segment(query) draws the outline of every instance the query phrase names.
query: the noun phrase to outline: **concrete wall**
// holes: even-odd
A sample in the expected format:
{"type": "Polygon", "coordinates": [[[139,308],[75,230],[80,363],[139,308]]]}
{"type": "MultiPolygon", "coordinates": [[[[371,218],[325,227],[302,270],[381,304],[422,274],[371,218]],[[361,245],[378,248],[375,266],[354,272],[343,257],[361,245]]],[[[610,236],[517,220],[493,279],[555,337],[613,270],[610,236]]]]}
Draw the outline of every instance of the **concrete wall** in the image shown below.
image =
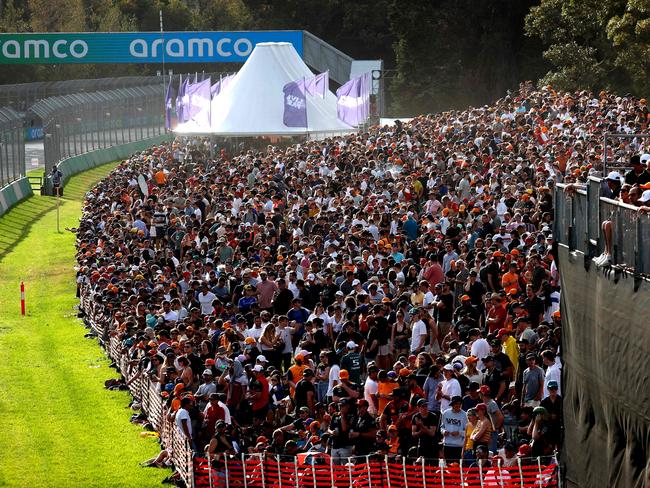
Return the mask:
{"type": "Polygon", "coordinates": [[[32,189],[28,179],[24,177],[0,189],[0,216],[7,212],[9,209],[23,200],[33,195],[32,189]]]}

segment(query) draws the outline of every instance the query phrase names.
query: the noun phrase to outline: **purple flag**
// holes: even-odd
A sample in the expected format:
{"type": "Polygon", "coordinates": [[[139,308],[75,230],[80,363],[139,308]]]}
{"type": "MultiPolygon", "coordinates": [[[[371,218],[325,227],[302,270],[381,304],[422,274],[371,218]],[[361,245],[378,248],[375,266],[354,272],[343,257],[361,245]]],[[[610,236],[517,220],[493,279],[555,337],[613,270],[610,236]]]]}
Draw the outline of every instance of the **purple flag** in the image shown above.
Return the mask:
{"type": "Polygon", "coordinates": [[[187,101],[184,106],[183,115],[185,120],[193,120],[202,125],[208,127],[210,123],[210,103],[211,97],[210,95],[211,81],[208,77],[206,80],[189,85],[185,94],[187,101]]]}
{"type": "Polygon", "coordinates": [[[300,80],[288,83],[283,87],[284,97],[284,109],[283,122],[288,127],[307,127],[307,103],[305,89],[305,79],[300,80]]]}
{"type": "Polygon", "coordinates": [[[211,86],[211,96],[214,97],[216,96],[227,87],[234,78],[235,74],[231,75],[228,75],[222,78],[211,86]]]}
{"type": "Polygon", "coordinates": [[[171,78],[167,87],[165,99],[165,125],[166,129],[171,129],[172,121],[172,114],[174,107],[174,103],[173,98],[174,100],[173,91],[174,91],[173,86],[171,78]]]}
{"type": "Polygon", "coordinates": [[[177,119],[179,123],[185,122],[186,120],[183,113],[184,107],[184,100],[187,89],[189,82],[188,77],[184,80],[182,79],[182,75],[180,75],[180,79],[179,88],[176,100],[176,107],[177,119]]]}
{"type": "Polygon", "coordinates": [[[356,126],[362,123],[367,119],[369,112],[369,96],[370,92],[369,87],[369,73],[364,74],[347,82],[337,90],[337,112],[339,119],[351,126],[356,126]]]}
{"type": "Polygon", "coordinates": [[[324,99],[326,91],[329,89],[329,73],[327,70],[326,72],[316,75],[305,80],[305,89],[307,93],[312,96],[317,95],[324,99]]]}

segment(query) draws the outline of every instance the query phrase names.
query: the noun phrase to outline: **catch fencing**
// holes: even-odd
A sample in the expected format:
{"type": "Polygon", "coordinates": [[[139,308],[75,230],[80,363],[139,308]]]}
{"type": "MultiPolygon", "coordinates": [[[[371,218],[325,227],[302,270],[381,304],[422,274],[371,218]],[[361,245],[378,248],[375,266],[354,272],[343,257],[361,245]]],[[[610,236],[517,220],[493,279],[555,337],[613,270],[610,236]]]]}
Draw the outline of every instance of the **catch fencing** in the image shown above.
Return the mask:
{"type": "Polygon", "coordinates": [[[63,159],[116,145],[125,144],[159,135],[164,132],[163,108],[163,93],[160,86],[153,85],[87,93],[80,93],[48,98],[40,101],[33,105],[30,110],[43,121],[45,170],[49,172],[53,165],[63,159]]]}
{"type": "Polygon", "coordinates": [[[590,257],[598,255],[605,250],[605,239],[600,227],[604,221],[610,221],[612,225],[612,264],[631,269],[638,274],[650,274],[650,215],[639,213],[636,207],[601,196],[601,179],[591,176],[585,189],[568,188],[563,184],[558,184],[555,189],[555,240],[571,249],[579,251],[590,257]]]}
{"type": "Polygon", "coordinates": [[[11,108],[7,107],[0,107],[0,189],[25,175],[25,148],[23,140],[23,120],[22,116],[11,108]]]}

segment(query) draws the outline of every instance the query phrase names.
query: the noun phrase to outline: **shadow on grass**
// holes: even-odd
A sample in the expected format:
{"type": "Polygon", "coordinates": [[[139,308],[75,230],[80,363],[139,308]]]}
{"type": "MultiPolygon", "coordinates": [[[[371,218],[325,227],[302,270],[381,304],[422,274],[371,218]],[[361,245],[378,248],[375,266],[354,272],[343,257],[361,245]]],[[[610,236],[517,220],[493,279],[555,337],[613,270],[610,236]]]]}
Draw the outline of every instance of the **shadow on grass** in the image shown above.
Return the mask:
{"type": "MultiPolygon", "coordinates": [[[[35,195],[15,206],[0,218],[0,262],[22,240],[27,236],[33,224],[49,212],[56,209],[56,198],[49,196],[43,196],[35,195]]],[[[107,165],[103,165],[72,177],[64,189],[63,201],[71,201],[80,202],[88,189],[93,183],[106,176],[112,168],[107,165]]]]}

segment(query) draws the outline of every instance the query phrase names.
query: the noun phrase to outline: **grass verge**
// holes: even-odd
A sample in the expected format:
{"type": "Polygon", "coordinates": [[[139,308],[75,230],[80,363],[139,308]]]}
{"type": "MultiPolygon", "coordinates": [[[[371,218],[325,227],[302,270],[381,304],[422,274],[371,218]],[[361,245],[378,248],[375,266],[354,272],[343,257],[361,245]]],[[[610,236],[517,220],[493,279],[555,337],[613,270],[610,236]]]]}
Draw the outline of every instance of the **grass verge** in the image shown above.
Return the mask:
{"type": "Polygon", "coordinates": [[[103,389],[104,380],[116,375],[98,344],[83,337],[86,331],[75,315],[74,235],[62,229],[77,225],[84,193],[114,168],[115,164],[108,164],[72,177],[60,202],[60,233],[56,233],[56,201],[50,197],[35,196],[20,204],[0,218],[0,368],[0,412],[4,421],[0,433],[0,487],[137,487],[158,486],[169,471],[141,468],[138,463],[159,453],[157,441],[139,437],[141,429],[128,421],[132,412],[126,408],[130,398],[127,392],[114,392],[103,389]],[[19,287],[21,280],[26,284],[27,317],[20,317],[19,287]]]}

